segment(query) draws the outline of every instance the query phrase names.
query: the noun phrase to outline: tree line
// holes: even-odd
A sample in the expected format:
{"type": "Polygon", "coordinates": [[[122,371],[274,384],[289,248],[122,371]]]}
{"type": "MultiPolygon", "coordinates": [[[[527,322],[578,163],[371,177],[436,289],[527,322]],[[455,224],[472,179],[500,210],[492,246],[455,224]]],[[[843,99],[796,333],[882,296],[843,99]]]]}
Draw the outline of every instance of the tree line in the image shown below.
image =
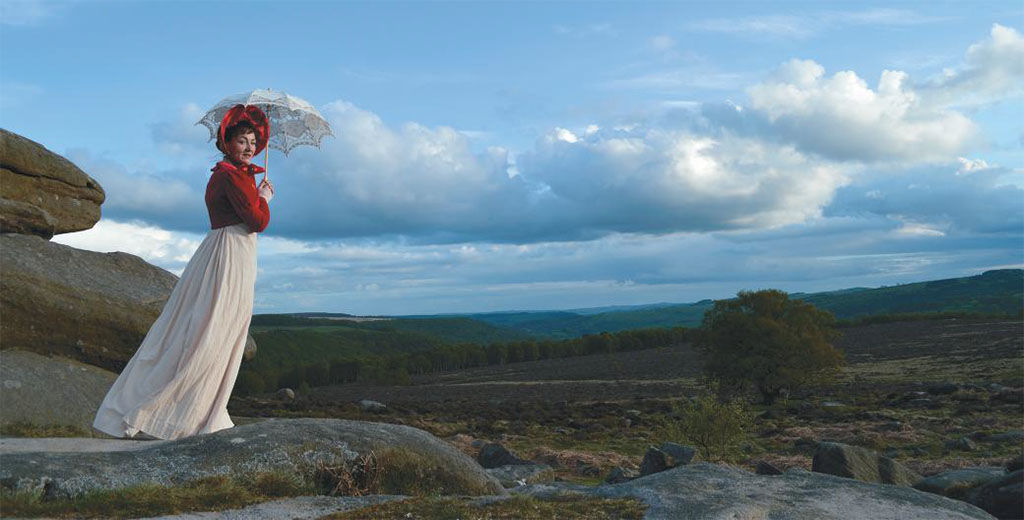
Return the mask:
{"type": "Polygon", "coordinates": [[[704,379],[723,402],[755,393],[768,405],[797,388],[834,382],[844,362],[844,356],[832,343],[839,335],[834,314],[798,299],[791,300],[784,291],[769,289],[756,291],[740,291],[736,298],[716,301],[711,309],[706,311],[700,328],[691,330],[684,327],[643,329],[586,335],[569,340],[515,341],[494,343],[484,346],[471,343],[451,344],[425,350],[373,356],[349,356],[311,363],[296,363],[290,367],[243,366],[234,388],[242,396],[288,387],[302,390],[318,386],[362,382],[393,385],[409,384],[412,375],[529,361],[622,352],[660,347],[673,347],[693,343],[702,360],[704,379]]]}
{"type": "Polygon", "coordinates": [[[422,351],[381,355],[340,356],[319,361],[288,366],[241,366],[234,389],[236,395],[250,395],[277,390],[284,387],[302,390],[313,387],[358,382],[369,382],[377,384],[409,384],[411,376],[431,373],[513,363],[677,346],[691,341],[691,330],[683,327],[628,330],[612,333],[590,334],[568,340],[529,340],[492,343],[488,345],[469,343],[448,344],[422,351]]]}

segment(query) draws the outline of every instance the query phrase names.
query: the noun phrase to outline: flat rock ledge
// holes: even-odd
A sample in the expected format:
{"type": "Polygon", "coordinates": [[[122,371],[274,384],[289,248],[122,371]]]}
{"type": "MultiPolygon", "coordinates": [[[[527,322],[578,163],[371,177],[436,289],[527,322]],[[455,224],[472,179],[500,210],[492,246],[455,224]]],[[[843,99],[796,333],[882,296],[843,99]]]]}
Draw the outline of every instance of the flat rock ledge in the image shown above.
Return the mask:
{"type": "MultiPolygon", "coordinates": [[[[869,519],[930,520],[994,519],[988,513],[970,504],[923,492],[908,487],[869,483],[846,478],[794,469],[777,476],[759,475],[739,469],[707,463],[680,466],[618,484],[606,484],[591,488],[585,486],[558,484],[533,484],[509,490],[514,494],[524,494],[544,498],[580,494],[611,498],[635,497],[649,504],[644,520],[725,520],[748,519],[825,520],[869,519]]],[[[495,500],[483,496],[480,501],[495,500]]]]}
{"type": "Polygon", "coordinates": [[[42,498],[75,497],[92,490],[115,489],[146,483],[172,486],[209,476],[223,474],[240,475],[285,470],[311,479],[318,463],[334,466],[363,457],[371,451],[379,453],[390,448],[407,449],[449,471],[465,489],[453,490],[459,494],[474,495],[488,494],[503,495],[507,493],[499,481],[490,475],[471,458],[426,431],[403,425],[334,419],[301,418],[297,419],[272,419],[178,440],[157,443],[153,446],[122,451],[6,453],[0,468],[0,486],[9,490],[36,493],[42,498]]]}

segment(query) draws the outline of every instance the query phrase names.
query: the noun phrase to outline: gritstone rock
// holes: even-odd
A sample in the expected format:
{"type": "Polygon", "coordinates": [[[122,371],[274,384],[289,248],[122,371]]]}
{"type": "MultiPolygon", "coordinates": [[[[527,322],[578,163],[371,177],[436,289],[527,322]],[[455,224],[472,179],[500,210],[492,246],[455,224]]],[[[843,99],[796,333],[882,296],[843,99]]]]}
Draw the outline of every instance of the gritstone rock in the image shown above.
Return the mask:
{"type": "Polygon", "coordinates": [[[50,151],[38,143],[0,128],[0,185],[2,189],[0,196],[0,232],[38,235],[47,239],[56,234],[84,230],[93,227],[100,217],[100,207],[105,199],[104,190],[97,182],[67,159],[50,151]]]}
{"type": "Polygon", "coordinates": [[[78,496],[91,490],[117,489],[144,483],[177,485],[212,475],[242,475],[273,471],[290,471],[311,479],[318,462],[331,466],[352,461],[373,451],[379,454],[393,448],[404,449],[430,460],[434,471],[446,473],[420,476],[452,483],[454,489],[445,489],[446,493],[476,495],[506,493],[502,485],[469,457],[423,430],[401,425],[332,419],[272,419],[159,444],[150,448],[116,452],[75,452],[69,453],[37,452],[5,454],[0,469],[0,486],[8,490],[33,491],[48,498],[78,496]]]}
{"type": "MultiPolygon", "coordinates": [[[[3,339],[2,349],[15,348],[74,359],[119,373],[138,348],[150,327],[159,315],[177,280],[176,276],[133,255],[121,252],[103,253],[82,250],[48,241],[36,236],[0,233],[0,316],[0,335],[3,339]]],[[[246,359],[251,358],[255,351],[255,341],[247,346],[246,359]]]]}
{"type": "Polygon", "coordinates": [[[903,485],[909,486],[921,480],[921,476],[900,463],[881,455],[876,452],[855,446],[832,442],[821,442],[812,462],[812,472],[823,473],[870,482],[903,485]]]}
{"type": "Polygon", "coordinates": [[[555,483],[530,485],[518,488],[513,493],[542,497],[585,495],[613,498],[635,497],[649,504],[644,520],[725,520],[748,519],[827,520],[867,519],[940,520],[992,519],[989,514],[973,505],[906,487],[876,484],[794,469],[777,476],[762,476],[735,468],[706,463],[696,463],[671,469],[617,484],[605,484],[593,488],[555,483]]]}

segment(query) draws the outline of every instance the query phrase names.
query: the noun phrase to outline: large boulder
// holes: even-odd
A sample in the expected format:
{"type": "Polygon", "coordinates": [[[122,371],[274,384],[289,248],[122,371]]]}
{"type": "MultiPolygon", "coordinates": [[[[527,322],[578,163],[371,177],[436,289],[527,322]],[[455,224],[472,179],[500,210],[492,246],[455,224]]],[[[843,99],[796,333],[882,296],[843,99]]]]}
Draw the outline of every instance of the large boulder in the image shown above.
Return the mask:
{"type": "Polygon", "coordinates": [[[537,484],[517,488],[514,493],[542,497],[585,495],[613,498],[636,497],[649,505],[644,520],[722,520],[775,518],[791,520],[832,520],[898,518],[902,520],[937,520],[992,519],[989,514],[967,503],[919,491],[909,487],[875,484],[796,469],[792,469],[779,476],[757,475],[740,469],[706,463],[680,466],[618,484],[605,484],[591,488],[579,485],[537,484]]]}
{"type": "MultiPolygon", "coordinates": [[[[0,351],[0,424],[6,427],[19,423],[40,427],[72,427],[81,436],[107,438],[111,436],[92,428],[96,412],[117,376],[114,372],[59,356],[48,356],[24,350],[6,349],[0,351]]],[[[231,416],[232,420],[237,424],[250,418],[231,416]]]]}
{"type": "Polygon", "coordinates": [[[975,488],[968,494],[967,501],[985,510],[1000,519],[1019,519],[1024,518],[1024,470],[1017,470],[975,488]]]}
{"type": "Polygon", "coordinates": [[[56,234],[90,229],[100,219],[100,207],[105,199],[105,193],[101,186],[87,174],[65,158],[50,151],[40,144],[4,129],[0,130],[0,232],[38,235],[47,239],[56,234]]]}
{"type": "Polygon", "coordinates": [[[496,468],[508,465],[531,465],[535,463],[519,458],[498,443],[488,443],[482,447],[477,456],[477,460],[480,465],[485,468],[496,468]]]}
{"type": "Polygon", "coordinates": [[[0,383],[2,387],[0,394],[0,425],[8,426],[14,423],[28,423],[40,426],[72,426],[85,435],[93,435],[92,423],[98,408],[118,374],[70,359],[55,356],[51,357],[28,351],[7,349],[0,351],[0,383]]]}
{"type": "MultiPolygon", "coordinates": [[[[5,233],[0,236],[0,322],[3,349],[15,348],[70,358],[118,372],[125,366],[160,313],[177,280],[176,276],[133,255],[121,252],[103,253],[82,250],[48,241],[36,236],[5,233]]],[[[255,341],[247,349],[247,359],[255,352],[255,341]]]]}
{"type": "Polygon", "coordinates": [[[922,476],[898,462],[867,449],[835,442],[820,442],[812,461],[812,472],[822,473],[869,482],[910,486],[921,480],[922,476]]]}
{"type": "Polygon", "coordinates": [[[1006,474],[1002,467],[975,467],[957,469],[930,476],[914,484],[913,487],[920,490],[956,499],[964,500],[971,490],[985,484],[1002,477],[1006,474]]]}
{"type": "MultiPolygon", "coordinates": [[[[4,454],[0,472],[0,487],[37,494],[42,498],[76,497],[93,490],[122,488],[139,484],[178,485],[208,476],[225,474],[242,475],[287,470],[315,483],[317,465],[336,466],[357,460],[372,452],[384,456],[391,448],[414,454],[424,461],[425,467],[395,469],[415,472],[416,478],[395,478],[397,482],[416,482],[419,477],[446,483],[446,493],[469,495],[507,495],[500,482],[463,453],[425,431],[402,425],[333,419],[272,419],[178,440],[161,442],[149,448],[112,452],[37,452],[4,454]]],[[[386,475],[390,468],[386,464],[383,470],[386,475]]]]}

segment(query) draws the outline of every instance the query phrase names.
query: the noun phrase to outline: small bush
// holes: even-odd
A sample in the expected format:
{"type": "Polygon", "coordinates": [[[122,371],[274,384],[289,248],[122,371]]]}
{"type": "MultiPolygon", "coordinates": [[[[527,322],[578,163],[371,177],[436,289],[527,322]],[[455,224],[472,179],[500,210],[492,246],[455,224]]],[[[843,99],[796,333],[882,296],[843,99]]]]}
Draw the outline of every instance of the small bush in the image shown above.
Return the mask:
{"type": "Polygon", "coordinates": [[[671,422],[667,425],[664,432],[670,441],[691,444],[696,446],[705,460],[727,460],[735,458],[737,445],[746,439],[753,426],[753,415],[745,401],[739,399],[721,402],[710,392],[697,399],[682,405],[676,405],[672,416],[678,416],[679,420],[671,422]]]}

